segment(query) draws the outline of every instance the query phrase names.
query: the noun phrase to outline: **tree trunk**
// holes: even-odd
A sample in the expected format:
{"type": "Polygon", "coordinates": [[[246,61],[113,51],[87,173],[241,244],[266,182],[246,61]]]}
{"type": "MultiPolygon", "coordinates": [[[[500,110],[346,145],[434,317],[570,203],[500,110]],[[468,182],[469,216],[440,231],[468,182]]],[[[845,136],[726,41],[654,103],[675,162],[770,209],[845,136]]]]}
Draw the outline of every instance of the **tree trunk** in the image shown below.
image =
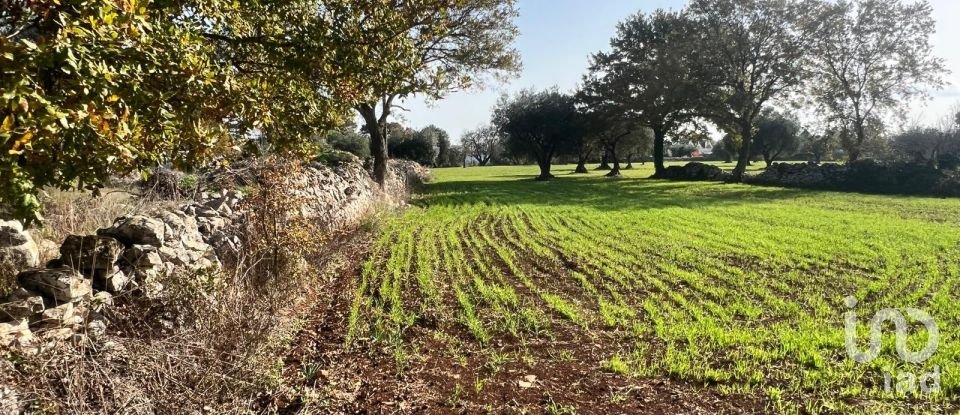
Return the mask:
{"type": "Polygon", "coordinates": [[[624,170],[632,170],[633,168],[632,164],[633,154],[628,154],[627,157],[626,162],[627,160],[627,164],[624,168],[624,170]]]}
{"type": "Polygon", "coordinates": [[[588,171],[585,165],[589,156],[592,151],[586,152],[581,148],[578,153],[578,163],[574,173],[579,174],[587,174],[588,171]]]}
{"type": "Polygon", "coordinates": [[[606,175],[606,177],[617,177],[621,176],[621,170],[618,158],[615,149],[610,149],[609,151],[610,157],[613,162],[613,168],[606,175]]]}
{"type": "Polygon", "coordinates": [[[742,134],[742,141],[737,164],[733,172],[732,180],[735,182],[742,182],[744,177],[747,166],[750,164],[750,158],[753,130],[752,125],[748,124],[744,126],[741,126],[742,134]]]}
{"type": "Polygon", "coordinates": [[[585,166],[586,160],[584,159],[580,159],[574,172],[574,173],[579,174],[585,174],[589,173],[588,169],[585,166]]]}
{"type": "MultiPolygon", "coordinates": [[[[370,147],[371,155],[374,159],[373,172],[373,178],[381,186],[385,183],[387,168],[387,162],[388,156],[387,151],[386,138],[381,127],[379,119],[376,114],[375,106],[367,104],[362,104],[357,108],[365,122],[366,129],[370,135],[370,147]]],[[[385,114],[380,117],[385,117],[385,114]]]]}
{"type": "Polygon", "coordinates": [[[662,128],[656,128],[654,131],[654,147],[653,154],[655,170],[655,176],[665,172],[664,156],[666,131],[662,128]]]}
{"type": "Polygon", "coordinates": [[[855,124],[856,142],[853,147],[854,148],[849,149],[848,162],[852,163],[856,161],[860,158],[862,150],[862,146],[866,139],[865,134],[866,136],[865,129],[862,122],[857,121],[855,124]]]}
{"type": "Polygon", "coordinates": [[[540,181],[544,181],[549,180],[555,178],[551,173],[551,162],[550,158],[541,158],[538,162],[540,169],[540,174],[536,180],[540,181]]]}
{"type": "Polygon", "coordinates": [[[609,159],[608,154],[605,150],[601,158],[601,164],[594,170],[603,171],[611,170],[611,168],[609,164],[609,159]]]}

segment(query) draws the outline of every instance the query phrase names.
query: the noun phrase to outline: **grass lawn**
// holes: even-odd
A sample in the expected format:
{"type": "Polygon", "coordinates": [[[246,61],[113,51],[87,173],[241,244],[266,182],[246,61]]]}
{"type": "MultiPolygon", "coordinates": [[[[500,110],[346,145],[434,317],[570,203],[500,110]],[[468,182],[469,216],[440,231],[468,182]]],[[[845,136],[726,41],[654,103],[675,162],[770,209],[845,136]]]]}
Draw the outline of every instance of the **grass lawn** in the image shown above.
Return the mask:
{"type": "MultiPolygon", "coordinates": [[[[744,411],[787,413],[919,413],[956,411],[960,402],[960,302],[960,200],[852,194],[711,183],[681,183],[647,180],[653,166],[637,164],[620,179],[605,179],[600,172],[574,176],[572,166],[555,167],[553,182],[535,182],[536,167],[487,167],[436,169],[434,182],[413,202],[414,207],[382,223],[370,258],[363,267],[349,313],[348,347],[392,354],[398,376],[430,367],[447,405],[469,412],[505,413],[511,402],[527,402],[548,413],[629,413],[654,411],[637,397],[682,390],[750,404],[744,411]],[[844,313],[854,311],[859,317],[858,348],[866,349],[869,319],[881,308],[919,308],[934,316],[940,331],[939,350],[923,364],[903,363],[896,353],[893,325],[887,323],[880,357],[867,364],[854,363],[845,350],[844,313]],[[894,386],[901,373],[929,373],[939,367],[941,392],[932,394],[884,392],[884,373],[892,370],[894,386]],[[850,310],[843,301],[853,295],[859,303],[850,310]]],[[[914,323],[908,344],[914,352],[926,344],[927,333],[914,323]]]]}

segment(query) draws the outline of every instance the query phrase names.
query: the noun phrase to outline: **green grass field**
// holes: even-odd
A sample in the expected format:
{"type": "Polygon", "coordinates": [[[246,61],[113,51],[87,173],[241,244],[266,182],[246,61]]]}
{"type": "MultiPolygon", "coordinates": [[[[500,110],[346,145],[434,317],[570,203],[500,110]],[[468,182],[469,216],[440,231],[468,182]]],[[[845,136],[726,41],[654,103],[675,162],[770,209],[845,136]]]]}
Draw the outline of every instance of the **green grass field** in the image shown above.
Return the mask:
{"type": "MultiPolygon", "coordinates": [[[[781,413],[916,413],[956,411],[960,398],[960,303],[960,200],[837,193],[713,183],[682,183],[647,180],[653,167],[639,165],[619,179],[605,179],[600,172],[573,176],[571,166],[557,166],[555,182],[532,182],[536,167],[494,167],[434,170],[435,180],[405,213],[384,220],[371,258],[365,263],[350,313],[349,345],[382,344],[393,352],[400,372],[424,352],[457,355],[464,347],[490,351],[479,354],[496,366],[504,344],[526,345],[531,339],[559,339],[572,331],[596,344],[606,358],[585,363],[597,371],[632,379],[664,378],[716,391],[724,396],[754,396],[763,401],[767,411],[781,413]],[[918,365],[901,362],[896,353],[892,325],[886,328],[881,356],[869,364],[858,364],[846,355],[844,331],[845,296],[858,298],[859,348],[865,349],[869,320],[878,309],[915,307],[931,313],[940,328],[939,348],[930,360],[918,365]],[[933,394],[884,392],[884,373],[925,373],[940,367],[941,391],[933,394]],[[432,333],[436,348],[426,351],[415,345],[414,333],[432,333]]],[[[926,332],[912,325],[911,350],[919,350],[926,341],[926,332]]],[[[585,410],[569,404],[564,410],[585,410]]]]}

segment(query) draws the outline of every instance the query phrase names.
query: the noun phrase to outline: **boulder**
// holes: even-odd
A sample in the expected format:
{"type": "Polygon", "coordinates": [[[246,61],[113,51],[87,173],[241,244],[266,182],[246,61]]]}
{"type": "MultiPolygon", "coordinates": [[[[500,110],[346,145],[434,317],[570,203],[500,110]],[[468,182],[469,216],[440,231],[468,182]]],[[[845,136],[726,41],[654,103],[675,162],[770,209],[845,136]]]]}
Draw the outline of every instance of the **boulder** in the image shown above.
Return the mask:
{"type": "Polygon", "coordinates": [[[96,277],[95,282],[96,286],[106,292],[112,294],[116,294],[121,293],[128,289],[132,288],[132,274],[128,274],[118,268],[101,277],[96,277]]]}
{"type": "Polygon", "coordinates": [[[29,318],[37,314],[44,312],[45,308],[43,298],[39,296],[33,296],[11,301],[6,303],[0,304],[0,321],[15,321],[29,318]]]}
{"type": "Polygon", "coordinates": [[[113,268],[123,250],[123,245],[117,240],[112,237],[93,235],[85,236],[71,235],[66,238],[60,249],[62,263],[81,271],[106,270],[113,268]]]}
{"type": "Polygon", "coordinates": [[[129,274],[141,272],[152,272],[158,275],[164,271],[164,264],[158,248],[147,245],[135,245],[123,252],[122,260],[131,272],[129,274]]]}
{"type": "Polygon", "coordinates": [[[30,346],[34,343],[35,339],[29,328],[27,320],[13,321],[15,322],[0,323],[0,347],[18,347],[25,348],[30,346]]]}
{"type": "Polygon", "coordinates": [[[18,246],[26,243],[30,240],[29,236],[23,228],[22,224],[18,221],[12,221],[2,220],[0,223],[0,247],[18,246]]]}
{"type": "Polygon", "coordinates": [[[73,317],[75,317],[75,307],[73,303],[68,302],[55,307],[47,309],[41,313],[39,317],[32,322],[30,326],[42,328],[58,328],[68,326],[73,321],[73,317]]]}
{"type": "Polygon", "coordinates": [[[39,248],[30,235],[28,231],[24,230],[20,222],[16,221],[12,221],[0,220],[0,278],[7,277],[11,277],[21,270],[38,266],[40,257],[39,248]]]}
{"type": "Polygon", "coordinates": [[[21,272],[17,277],[18,282],[23,288],[37,292],[45,297],[58,303],[71,302],[92,293],[91,281],[78,274],[74,269],[67,267],[62,267],[55,269],[32,269],[21,272]]]}
{"type": "Polygon", "coordinates": [[[136,215],[132,216],[118,218],[111,227],[98,230],[97,235],[114,237],[125,245],[150,245],[159,247],[165,242],[166,234],[166,228],[163,221],[142,215],[136,215]]]}

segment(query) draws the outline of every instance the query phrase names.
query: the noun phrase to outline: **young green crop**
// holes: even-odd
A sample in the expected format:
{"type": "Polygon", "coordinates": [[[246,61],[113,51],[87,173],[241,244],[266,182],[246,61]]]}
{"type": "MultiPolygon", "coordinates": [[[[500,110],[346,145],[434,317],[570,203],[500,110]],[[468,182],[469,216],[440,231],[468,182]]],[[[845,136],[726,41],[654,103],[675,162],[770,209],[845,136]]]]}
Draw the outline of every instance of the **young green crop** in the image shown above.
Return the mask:
{"type": "MultiPolygon", "coordinates": [[[[364,265],[350,314],[350,344],[382,339],[394,348],[405,349],[403,332],[425,320],[439,320],[430,326],[454,351],[459,340],[490,348],[491,368],[504,364],[492,344],[521,344],[530,336],[551,339],[565,331],[585,332],[611,352],[595,368],[629,376],[674,378],[715,388],[720,394],[754,394],[770,401],[770,410],[783,413],[941,411],[960,406],[960,304],[960,200],[852,194],[712,183],[681,183],[646,180],[653,170],[649,166],[630,171],[621,179],[567,174],[573,167],[557,167],[557,180],[537,183],[533,166],[435,169],[436,179],[406,212],[386,220],[370,259],[364,265]],[[921,366],[901,362],[892,335],[885,337],[880,357],[869,364],[856,364],[846,355],[843,315],[851,310],[859,314],[860,347],[864,347],[870,317],[881,308],[923,308],[940,323],[939,351],[921,366]],[[885,370],[929,373],[936,366],[941,369],[941,392],[930,396],[904,396],[881,390],[885,370]],[[849,310],[842,300],[853,294],[860,302],[849,310]]],[[[908,343],[917,351],[927,338],[915,329],[908,343]]]]}

